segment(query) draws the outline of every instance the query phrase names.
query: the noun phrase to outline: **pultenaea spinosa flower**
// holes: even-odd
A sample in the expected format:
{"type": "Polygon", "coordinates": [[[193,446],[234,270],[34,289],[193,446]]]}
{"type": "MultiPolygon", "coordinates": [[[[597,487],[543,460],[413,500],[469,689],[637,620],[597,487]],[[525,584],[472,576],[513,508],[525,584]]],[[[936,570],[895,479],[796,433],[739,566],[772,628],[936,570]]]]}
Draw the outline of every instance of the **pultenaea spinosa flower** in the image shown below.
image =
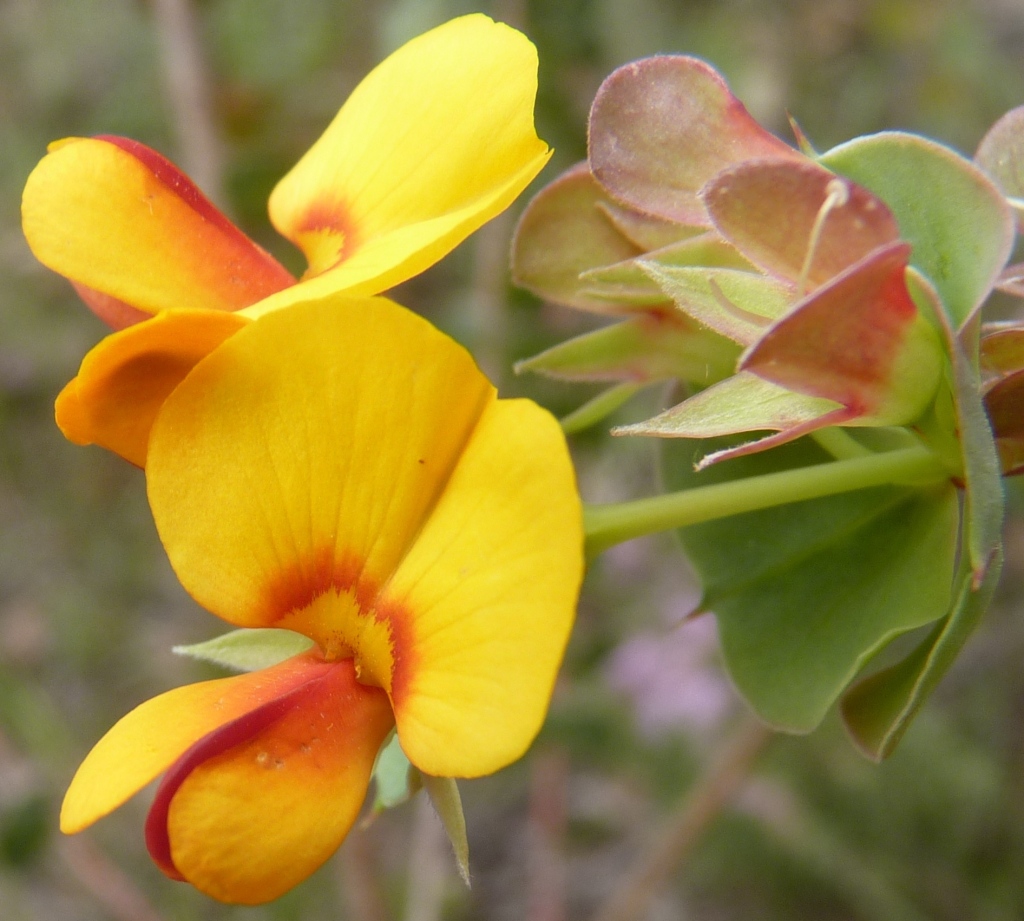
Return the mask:
{"type": "Polygon", "coordinates": [[[101,444],[143,467],[150,425],[162,401],[199,359],[254,318],[298,302],[327,298],[336,293],[375,295],[424,270],[512,202],[548,160],[550,151],[532,125],[538,60],[532,43],[517,31],[477,14],[456,19],[409,42],[378,66],[359,85],[322,136],[272,192],[269,207],[272,224],[305,254],[309,268],[299,280],[230,223],[175,166],[144,145],[120,137],[74,138],[55,143],[28,180],[23,199],[23,225],[29,244],[42,263],[70,279],[89,306],[118,331],[87,354],[79,373],[57,400],[57,422],[70,441],[101,444]]]}
{"type": "Polygon", "coordinates": [[[223,901],[257,903],[276,897],[312,873],[342,842],[362,803],[378,747],[394,725],[409,761],[428,775],[471,778],[495,771],[522,755],[541,725],[572,622],[583,567],[581,510],[566,444],[556,421],[531,401],[500,399],[463,349],[415,315],[382,298],[332,297],[321,303],[296,305],[249,324],[197,364],[161,407],[153,426],[145,478],[158,531],[182,585],[207,609],[235,626],[288,628],[312,639],[311,650],[263,671],[182,687],[145,702],[115,725],[84,761],[67,792],[60,821],[65,833],[85,829],[163,773],[145,829],[150,852],[162,870],[223,901]]]}

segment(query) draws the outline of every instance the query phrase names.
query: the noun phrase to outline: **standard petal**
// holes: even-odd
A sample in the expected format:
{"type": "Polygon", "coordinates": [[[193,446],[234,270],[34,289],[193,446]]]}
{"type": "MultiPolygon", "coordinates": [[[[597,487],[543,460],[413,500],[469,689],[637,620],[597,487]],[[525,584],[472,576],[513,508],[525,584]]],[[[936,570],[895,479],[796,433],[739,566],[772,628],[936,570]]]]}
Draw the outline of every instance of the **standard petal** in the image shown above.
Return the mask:
{"type": "Polygon", "coordinates": [[[265,704],[262,712],[247,714],[200,740],[171,767],[158,791],[147,824],[147,842],[157,858],[170,859],[168,871],[187,880],[205,893],[224,902],[258,904],[278,897],[314,872],[338,847],[356,819],[365,795],[377,750],[394,724],[388,699],[380,689],[359,685],[350,659],[334,663],[287,696],[265,704]]]}
{"type": "Polygon", "coordinates": [[[212,352],[171,395],[153,427],[147,465],[149,496],[160,536],[183,585],[206,609],[239,626],[278,626],[307,634],[331,656],[359,651],[359,662],[372,680],[388,688],[392,671],[392,624],[372,610],[374,597],[412,544],[443,490],[481,414],[495,394],[466,351],[419,317],[384,299],[338,298],[326,302],[301,305],[260,318],[212,352]]]}
{"type": "Polygon", "coordinates": [[[71,834],[80,831],[114,810],[169,767],[195,742],[219,727],[315,678],[331,667],[312,655],[303,655],[266,670],[177,688],[141,704],[120,720],[96,745],[79,768],[65,796],[60,819],[61,831],[71,834]]]}
{"type": "Polygon", "coordinates": [[[477,228],[507,207],[541,169],[551,152],[537,136],[533,124],[537,63],[536,49],[522,34],[478,13],[453,20],[409,42],[374,69],[355,90],[321,138],[272,192],[269,215],[278,230],[302,249],[310,265],[301,289],[260,304],[259,311],[273,310],[298,298],[318,297],[338,291],[364,295],[389,289],[437,261],[477,228]]]}
{"type": "Polygon", "coordinates": [[[29,177],[22,198],[23,229],[32,251],[43,264],[73,281],[149,315],[174,308],[237,310],[295,283],[291,275],[266,252],[250,240],[205,198],[195,185],[165,158],[140,143],[121,138],[72,139],[54,145],[29,177]]]}
{"type": "Polygon", "coordinates": [[[181,310],[167,312],[106,337],[85,356],[78,374],[63,390],[56,400],[56,421],[66,438],[77,444],[96,444],[111,450],[140,467],[145,466],[149,434],[154,418],[169,394],[184,378],[196,363],[250,321],[240,315],[216,311],[181,310]]]}
{"type": "Polygon", "coordinates": [[[572,624],[583,567],[582,515],[571,462],[558,422],[529,400],[500,400],[489,405],[424,530],[387,587],[378,605],[403,624],[391,693],[401,745],[412,762],[428,774],[447,776],[478,776],[495,771],[521,756],[540,729],[572,624]]]}

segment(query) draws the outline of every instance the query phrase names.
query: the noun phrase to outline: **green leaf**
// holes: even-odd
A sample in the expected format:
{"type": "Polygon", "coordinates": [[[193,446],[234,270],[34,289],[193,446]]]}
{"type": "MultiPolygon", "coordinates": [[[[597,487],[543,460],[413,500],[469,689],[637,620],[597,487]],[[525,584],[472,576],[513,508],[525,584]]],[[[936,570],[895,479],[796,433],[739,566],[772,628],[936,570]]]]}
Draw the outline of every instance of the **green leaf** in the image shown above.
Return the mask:
{"type": "Polygon", "coordinates": [[[172,647],[174,653],[220,665],[233,670],[244,672],[254,671],[269,667],[308,650],[314,645],[312,640],[293,631],[269,628],[254,628],[237,630],[198,644],[172,647]]]}
{"type": "Polygon", "coordinates": [[[911,264],[920,269],[936,287],[955,329],[964,326],[988,294],[1011,252],[1014,233],[1013,216],[1002,193],[977,167],[948,148],[919,136],[895,132],[886,132],[849,141],[822,155],[820,163],[859,183],[881,198],[894,214],[899,225],[901,238],[913,244],[911,264]]]}
{"type": "Polygon", "coordinates": [[[979,587],[975,590],[970,566],[962,566],[951,612],[931,631],[926,639],[905,659],[858,682],[846,693],[841,704],[841,714],[848,731],[859,748],[872,759],[879,761],[891,754],[921,706],[937,685],[980,620],[991,599],[1001,571],[1002,554],[1000,549],[991,562],[979,587]]]}
{"type": "Polygon", "coordinates": [[[727,268],[681,267],[670,266],[645,259],[637,259],[638,264],[682,312],[726,337],[744,346],[750,346],[760,337],[771,322],[783,316],[793,305],[793,289],[783,283],[756,273],[727,268]]]}
{"type": "MultiPolygon", "coordinates": [[[[815,728],[864,663],[896,636],[941,618],[949,610],[956,552],[958,509],[956,490],[949,484],[924,489],[889,487],[861,490],[754,512],[683,529],[678,533],[703,582],[702,608],[713,610],[717,616],[725,661],[739,691],[766,722],[787,731],[806,732],[815,728]]],[[[663,450],[666,486],[676,489],[823,462],[829,457],[805,440],[763,454],[732,460],[696,475],[691,468],[693,446],[681,448],[668,441],[663,450]]]]}
{"type": "Polygon", "coordinates": [[[607,326],[559,344],[533,357],[515,364],[515,372],[530,371],[565,380],[580,381],[625,381],[640,383],[676,378],[695,383],[706,384],[732,374],[740,349],[731,342],[677,313],[650,311],[619,323],[607,326]]]}
{"type": "Polygon", "coordinates": [[[469,861],[469,849],[464,816],[460,797],[456,782],[453,778],[438,777],[422,774],[423,785],[442,823],[452,845],[461,878],[468,888],[470,884],[469,861]]]}
{"type": "Polygon", "coordinates": [[[920,309],[932,311],[936,317],[950,361],[951,388],[962,460],[966,502],[965,517],[965,541],[973,569],[975,586],[980,585],[985,575],[985,570],[1000,546],[1005,504],[1000,461],[988,416],[983,402],[977,361],[970,358],[946,314],[942,311],[935,288],[916,272],[908,271],[907,276],[908,288],[920,309]]]}
{"type": "Polygon", "coordinates": [[[422,787],[422,775],[409,761],[401,747],[397,734],[393,730],[379,751],[373,769],[372,775],[375,785],[375,795],[372,809],[375,814],[404,803],[422,787]]]}

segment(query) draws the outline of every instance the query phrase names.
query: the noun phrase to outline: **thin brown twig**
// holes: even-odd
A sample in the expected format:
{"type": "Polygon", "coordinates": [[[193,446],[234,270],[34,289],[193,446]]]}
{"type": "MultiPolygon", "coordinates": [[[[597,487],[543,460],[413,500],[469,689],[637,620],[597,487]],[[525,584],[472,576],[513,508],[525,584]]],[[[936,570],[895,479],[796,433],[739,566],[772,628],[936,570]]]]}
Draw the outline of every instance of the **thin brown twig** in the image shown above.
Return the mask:
{"type": "Polygon", "coordinates": [[[538,753],[532,760],[531,773],[529,819],[530,843],[528,855],[528,902],[527,921],[566,921],[566,877],[565,840],[568,821],[568,797],[569,759],[563,750],[549,750],[538,753]]]}
{"type": "Polygon", "coordinates": [[[640,921],[650,899],[658,893],[677,869],[690,855],[705,832],[743,785],[756,761],[774,733],[753,717],[748,717],[726,741],[718,755],[692,788],[650,846],[640,857],[596,915],[594,921],[640,921]]]}
{"type": "Polygon", "coordinates": [[[223,207],[224,201],[223,172],[224,157],[213,108],[213,98],[207,66],[204,58],[196,13],[189,0],[151,0],[160,49],[166,94],[172,111],[173,125],[180,149],[179,154],[182,167],[211,200],[223,207]]]}

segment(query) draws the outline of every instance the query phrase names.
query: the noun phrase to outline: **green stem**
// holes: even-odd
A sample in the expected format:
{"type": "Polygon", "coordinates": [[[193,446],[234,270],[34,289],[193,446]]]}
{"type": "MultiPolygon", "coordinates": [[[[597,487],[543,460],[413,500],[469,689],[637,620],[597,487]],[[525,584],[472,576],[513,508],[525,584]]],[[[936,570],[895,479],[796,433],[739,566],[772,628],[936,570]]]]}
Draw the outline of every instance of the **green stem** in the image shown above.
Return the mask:
{"type": "Polygon", "coordinates": [[[619,543],[652,533],[679,528],[757,510],[864,488],[893,484],[923,485],[948,478],[951,474],[935,453],[923,446],[904,449],[782,471],[621,503],[587,506],[584,516],[588,560],[619,543]]]}

